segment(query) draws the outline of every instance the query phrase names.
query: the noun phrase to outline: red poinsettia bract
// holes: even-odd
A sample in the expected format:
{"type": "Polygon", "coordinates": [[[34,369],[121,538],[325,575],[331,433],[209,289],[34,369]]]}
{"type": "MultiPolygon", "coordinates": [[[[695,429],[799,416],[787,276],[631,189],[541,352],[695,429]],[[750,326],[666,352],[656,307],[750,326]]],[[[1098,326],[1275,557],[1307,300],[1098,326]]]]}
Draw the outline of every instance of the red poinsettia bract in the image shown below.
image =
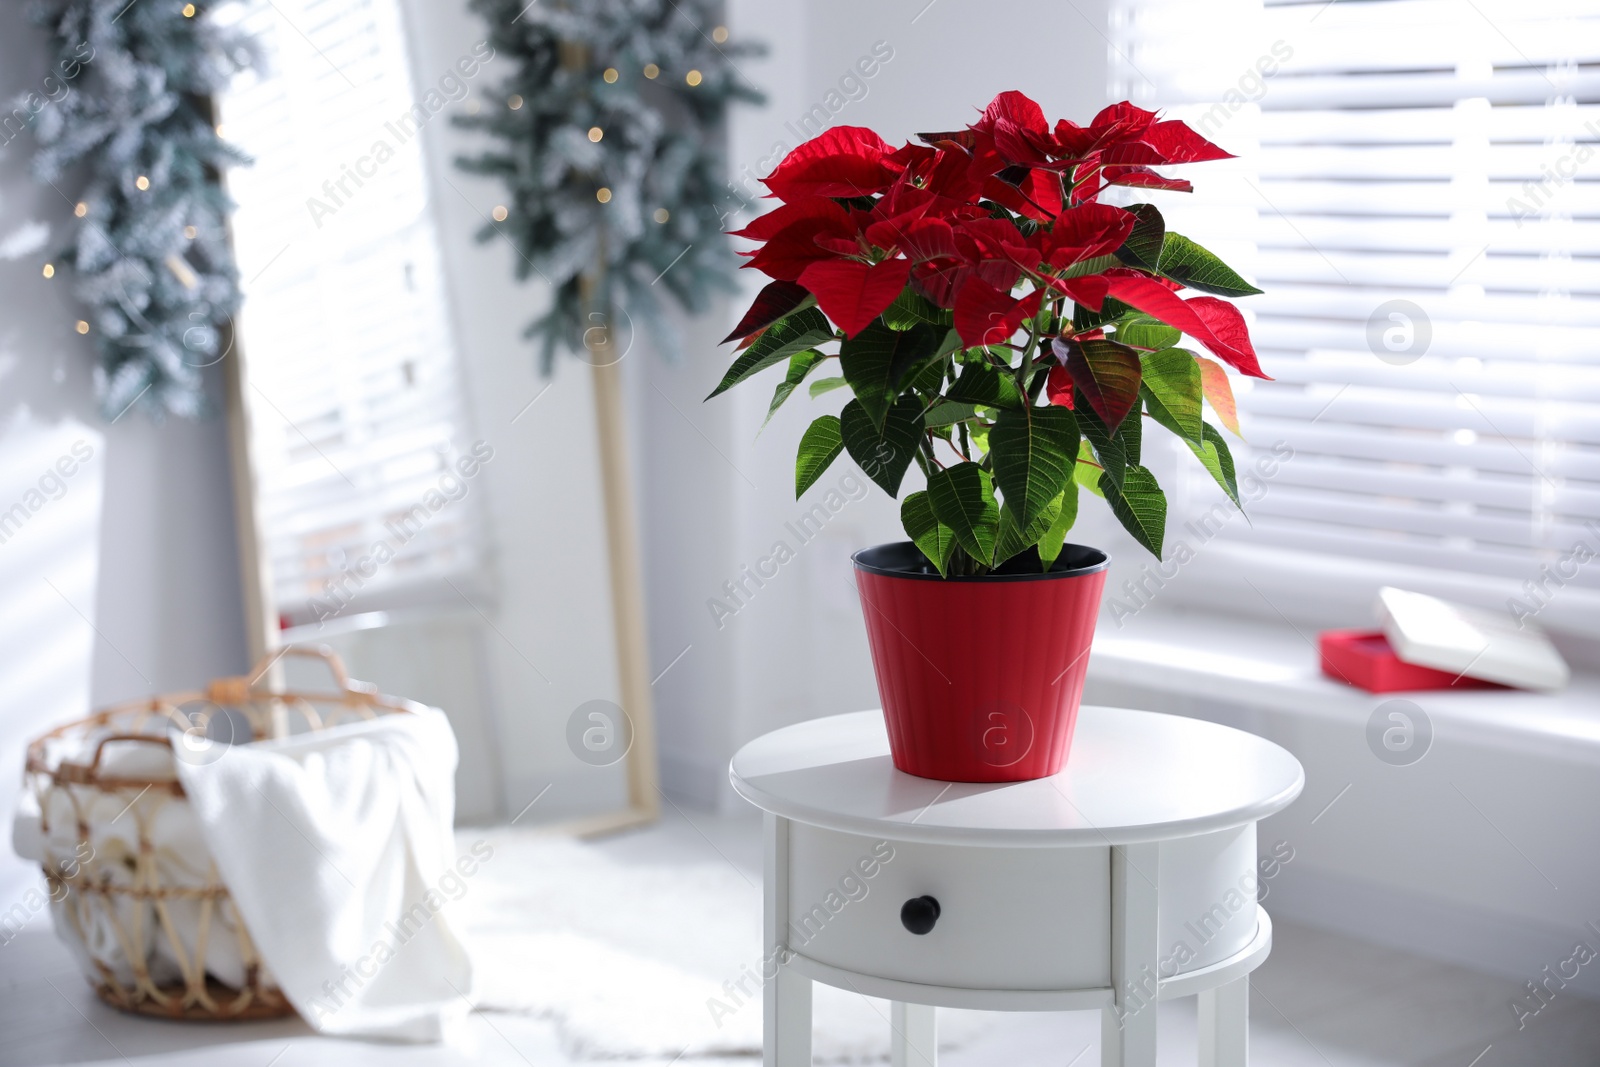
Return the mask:
{"type": "MultiPolygon", "coordinates": [[[[733,336],[755,333],[810,298],[848,338],[865,331],[907,289],[953,314],[953,326],[966,348],[1004,344],[1047,303],[1065,310],[1067,300],[1100,314],[1108,298],[1183,332],[1241,373],[1264,378],[1241,314],[1227,301],[1211,295],[1179,296],[1184,276],[1164,274],[1130,245],[1140,216],[1096,199],[1111,186],[1188,191],[1189,182],[1163,175],[1152,168],[1230,157],[1185,124],[1123,102],[1103,109],[1086,127],[1062,119],[1051,126],[1037,103],[1015,91],[997,95],[976,122],[962,130],[918,135],[923,144],[890,145],[870,129],[838,126],[791,151],[764,182],[781,204],[734,234],[757,243],[746,265],[774,278],[733,336]]],[[[1050,375],[1049,396],[1063,395],[1065,376],[1050,375]]],[[[1056,317],[1063,336],[1072,335],[1069,314],[1056,317]]]]}

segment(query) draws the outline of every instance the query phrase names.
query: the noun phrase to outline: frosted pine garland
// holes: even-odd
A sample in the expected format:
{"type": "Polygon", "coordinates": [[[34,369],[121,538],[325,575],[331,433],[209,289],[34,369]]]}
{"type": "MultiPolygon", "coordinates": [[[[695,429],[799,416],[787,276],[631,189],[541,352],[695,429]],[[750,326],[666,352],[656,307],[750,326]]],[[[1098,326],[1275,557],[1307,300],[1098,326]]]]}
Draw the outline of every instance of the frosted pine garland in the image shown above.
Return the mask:
{"type": "Polygon", "coordinates": [[[254,58],[247,41],[206,18],[212,3],[168,0],[46,0],[32,4],[31,15],[48,33],[58,73],[73,69],[67,92],[31,115],[38,146],[34,174],[75,204],[71,245],[62,254],[100,355],[99,400],[107,418],[116,418],[136,404],[149,414],[193,417],[204,410],[200,371],[223,356],[221,326],[237,309],[241,295],[224,224],[230,204],[216,181],[223,167],[248,161],[220,138],[211,121],[209,99],[254,58]]]}
{"type": "Polygon", "coordinates": [[[457,164],[468,171],[501,178],[507,186],[506,218],[485,224],[479,240],[505,236],[519,252],[514,264],[519,280],[538,275],[554,289],[554,303],[524,334],[542,340],[543,367],[549,372],[556,348],[583,351],[585,332],[599,325],[612,330],[609,310],[671,354],[675,343],[660,314],[663,292],[691,311],[704,310],[713,291],[731,291],[735,260],[723,231],[729,211],[739,203],[727,184],[723,123],[730,102],[763,100],[737,70],[736,58],[760,53],[760,46],[731,42],[712,0],[585,0],[568,8],[522,0],[471,0],[488,25],[490,44],[516,66],[487,113],[455,118],[455,123],[490,134],[498,144],[457,164]],[[603,261],[599,289],[585,298],[579,274],[603,261]]]}

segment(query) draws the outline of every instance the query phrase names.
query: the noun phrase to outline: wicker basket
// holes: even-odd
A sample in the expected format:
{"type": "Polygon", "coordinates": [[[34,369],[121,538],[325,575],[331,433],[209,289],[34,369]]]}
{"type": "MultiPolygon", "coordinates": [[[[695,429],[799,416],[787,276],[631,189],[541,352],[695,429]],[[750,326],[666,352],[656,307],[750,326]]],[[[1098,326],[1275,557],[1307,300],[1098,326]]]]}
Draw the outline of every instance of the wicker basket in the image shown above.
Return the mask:
{"type": "Polygon", "coordinates": [[[156,819],[191,818],[183,790],[174,774],[114,774],[102,766],[108,745],[164,745],[159,762],[224,750],[186,743],[198,736],[238,743],[323,729],[350,720],[418,710],[421,705],[378,694],[373,686],[349,679],[339,658],[327,648],[291,647],[262,660],[249,676],[216,679],[205,691],[165,695],[115,706],[52,731],[28,745],[25,777],[39,805],[44,868],[57,923],[69,923],[78,938],[75,953],[100,998],[119,1010],[189,1020],[256,1020],[291,1014],[292,1007],[266,971],[209,854],[175,856],[152,839],[156,819]],[[287,691],[264,682],[283,656],[321,657],[332,671],[336,691],[320,693],[287,691]],[[226,952],[242,980],[228,985],[207,971],[208,950],[226,952]],[[161,959],[163,974],[152,975],[151,960],[161,959]],[[191,872],[187,879],[170,878],[172,870],[191,872]],[[62,854],[69,839],[75,844],[71,855],[62,854]]]}

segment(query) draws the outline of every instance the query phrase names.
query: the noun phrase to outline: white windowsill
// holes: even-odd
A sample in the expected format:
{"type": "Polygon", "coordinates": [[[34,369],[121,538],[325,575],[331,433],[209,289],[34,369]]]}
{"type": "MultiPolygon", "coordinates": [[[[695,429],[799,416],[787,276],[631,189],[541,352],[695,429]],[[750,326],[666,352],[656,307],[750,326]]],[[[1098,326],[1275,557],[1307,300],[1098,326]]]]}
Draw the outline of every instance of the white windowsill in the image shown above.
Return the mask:
{"type": "Polygon", "coordinates": [[[1431,719],[1435,736],[1495,748],[1510,748],[1538,756],[1600,766],[1600,676],[1576,673],[1567,689],[1553,694],[1504,689],[1373,694],[1325,677],[1320,671],[1315,629],[1209,613],[1149,609],[1126,621],[1121,628],[1102,614],[1091,655],[1091,679],[1350,722],[1363,722],[1381,701],[1400,698],[1418,704],[1431,719]]]}

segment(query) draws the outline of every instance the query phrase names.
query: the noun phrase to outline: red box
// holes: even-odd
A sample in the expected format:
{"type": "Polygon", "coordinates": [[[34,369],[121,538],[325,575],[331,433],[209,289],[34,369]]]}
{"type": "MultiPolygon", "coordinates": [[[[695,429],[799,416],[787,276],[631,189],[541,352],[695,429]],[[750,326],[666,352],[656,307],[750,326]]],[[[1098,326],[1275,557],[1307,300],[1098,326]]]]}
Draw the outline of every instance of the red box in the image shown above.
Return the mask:
{"type": "Polygon", "coordinates": [[[1323,631],[1318,637],[1322,673],[1332,678],[1373,693],[1418,690],[1499,688],[1495,684],[1405,662],[1399,659],[1382,631],[1372,630],[1323,631]]]}

